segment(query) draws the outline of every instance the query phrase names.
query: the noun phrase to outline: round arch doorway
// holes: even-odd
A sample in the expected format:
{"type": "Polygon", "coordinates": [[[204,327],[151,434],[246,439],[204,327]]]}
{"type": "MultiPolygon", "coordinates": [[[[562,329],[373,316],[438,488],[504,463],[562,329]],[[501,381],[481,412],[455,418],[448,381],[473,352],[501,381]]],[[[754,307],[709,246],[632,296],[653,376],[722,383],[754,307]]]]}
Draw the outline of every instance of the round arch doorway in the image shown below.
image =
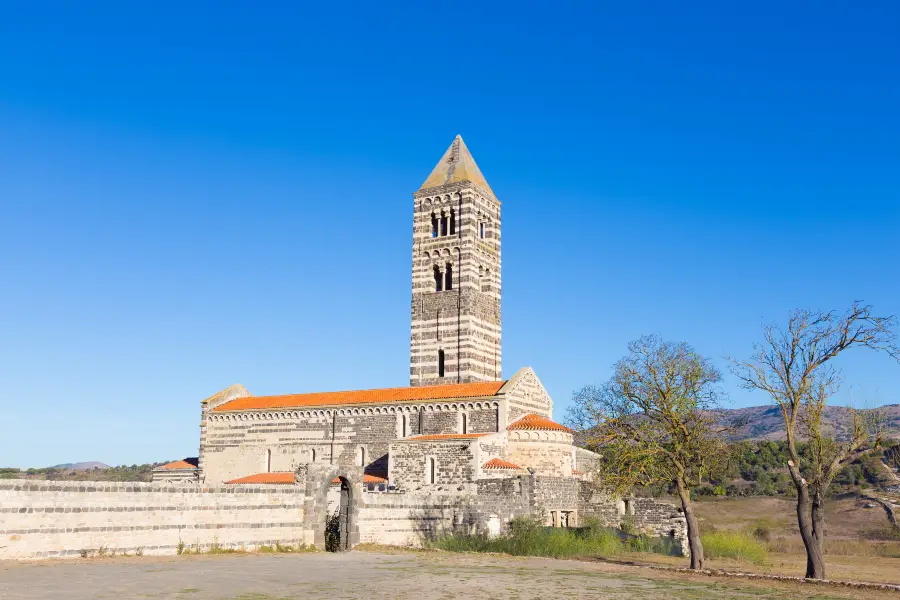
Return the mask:
{"type": "Polygon", "coordinates": [[[329,490],[329,513],[325,528],[325,550],[332,552],[343,552],[351,549],[352,505],[352,495],[351,486],[348,480],[342,476],[334,478],[329,490]]]}

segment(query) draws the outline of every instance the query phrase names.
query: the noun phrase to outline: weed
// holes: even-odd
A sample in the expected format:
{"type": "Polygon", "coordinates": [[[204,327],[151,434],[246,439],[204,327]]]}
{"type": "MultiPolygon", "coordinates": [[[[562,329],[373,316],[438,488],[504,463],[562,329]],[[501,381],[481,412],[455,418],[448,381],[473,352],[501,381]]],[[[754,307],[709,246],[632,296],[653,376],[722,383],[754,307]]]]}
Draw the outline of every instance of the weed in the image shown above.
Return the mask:
{"type": "Polygon", "coordinates": [[[481,552],[504,553],[519,556],[543,556],[556,558],[588,555],[610,556],[630,551],[658,552],[673,555],[676,551],[673,544],[643,536],[629,536],[603,526],[597,521],[588,521],[582,528],[548,528],[531,518],[519,518],[510,521],[507,534],[492,538],[482,535],[453,534],[436,539],[431,545],[440,549],[459,552],[481,552]]]}
{"type": "Polygon", "coordinates": [[[184,553],[185,547],[183,540],[179,539],[179,541],[176,547],[176,553],[177,555],[181,555],[184,553]]]}
{"type": "Polygon", "coordinates": [[[701,538],[705,553],[708,558],[731,558],[751,562],[757,564],[764,564],[768,557],[766,546],[753,536],[745,533],[728,531],[717,531],[703,534],[701,538]]]}

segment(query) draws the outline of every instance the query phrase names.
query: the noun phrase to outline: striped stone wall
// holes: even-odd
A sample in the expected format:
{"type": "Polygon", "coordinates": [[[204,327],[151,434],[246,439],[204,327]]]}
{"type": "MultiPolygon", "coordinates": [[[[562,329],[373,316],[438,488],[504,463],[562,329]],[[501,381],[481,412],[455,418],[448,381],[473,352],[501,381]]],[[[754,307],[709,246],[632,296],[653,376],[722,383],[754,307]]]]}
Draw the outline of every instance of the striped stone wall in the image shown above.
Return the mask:
{"type": "Polygon", "coordinates": [[[501,330],[501,310],[500,203],[490,192],[468,181],[421,190],[414,195],[410,369],[410,385],[415,386],[474,381],[493,381],[502,379],[501,330]],[[456,229],[453,235],[432,237],[432,215],[448,214],[452,210],[455,216],[456,229]],[[449,264],[452,271],[452,290],[436,291],[435,269],[445,277],[449,264]],[[443,378],[438,373],[438,352],[444,351],[445,367],[443,378]]]}
{"type": "Polygon", "coordinates": [[[98,554],[102,547],[105,553],[161,555],[177,553],[179,544],[207,549],[213,545],[229,548],[253,549],[263,544],[312,543],[312,534],[304,528],[304,492],[299,486],[245,486],[221,488],[166,486],[143,483],[65,482],[19,480],[0,480],[0,559],[20,559],[77,557],[87,553],[98,554]]]}
{"type": "Polygon", "coordinates": [[[501,425],[502,411],[500,401],[474,398],[455,401],[410,405],[373,405],[345,409],[248,411],[239,413],[210,413],[205,416],[205,436],[200,451],[203,467],[202,482],[208,485],[218,485],[233,479],[261,472],[293,471],[300,465],[310,463],[327,463],[346,466],[362,466],[370,473],[386,473],[388,469],[388,453],[391,442],[404,437],[403,424],[406,423],[405,437],[423,434],[462,433],[462,414],[466,414],[466,430],[470,433],[496,432],[501,425]]]}

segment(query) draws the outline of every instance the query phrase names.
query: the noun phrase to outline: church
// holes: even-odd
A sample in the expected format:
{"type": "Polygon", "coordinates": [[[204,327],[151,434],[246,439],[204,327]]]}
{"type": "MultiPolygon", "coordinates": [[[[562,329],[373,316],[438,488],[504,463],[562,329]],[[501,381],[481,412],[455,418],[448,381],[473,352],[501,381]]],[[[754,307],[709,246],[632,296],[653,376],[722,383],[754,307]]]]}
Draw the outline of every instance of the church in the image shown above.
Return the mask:
{"type": "Polygon", "coordinates": [[[361,523],[376,523],[379,508],[404,506],[439,507],[441,523],[450,519],[450,527],[464,524],[468,531],[497,532],[511,517],[530,513],[552,526],[575,526],[583,515],[596,515],[615,525],[626,512],[658,534],[682,537],[683,519],[674,507],[647,499],[613,500],[602,495],[591,481],[597,455],[573,444],[573,431],[553,420],[553,401],[533,369],[523,366],[507,379],[502,375],[501,278],[501,205],[461,137],[457,136],[413,197],[409,387],[256,396],[238,383],[201,401],[199,456],[162,466],[153,472],[153,482],[171,485],[236,486],[306,485],[306,494],[319,494],[312,479],[323,476],[326,502],[310,510],[347,513],[346,548],[359,541],[413,544],[422,527],[389,531],[348,525],[351,511],[361,523]]]}

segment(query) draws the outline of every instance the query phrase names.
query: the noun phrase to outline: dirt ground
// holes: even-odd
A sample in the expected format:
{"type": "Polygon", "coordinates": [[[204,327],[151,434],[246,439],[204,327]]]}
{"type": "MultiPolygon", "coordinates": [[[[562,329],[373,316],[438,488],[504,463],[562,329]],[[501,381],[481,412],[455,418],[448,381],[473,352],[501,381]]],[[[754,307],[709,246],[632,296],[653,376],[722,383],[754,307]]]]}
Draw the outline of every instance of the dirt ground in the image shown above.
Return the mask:
{"type": "Polygon", "coordinates": [[[418,600],[482,599],[549,600],[557,598],[583,598],[643,600],[653,598],[704,600],[739,598],[817,599],[824,600],[843,598],[874,600],[899,597],[896,593],[855,590],[806,584],[784,584],[677,574],[604,563],[427,552],[382,553],[357,551],[343,554],[287,554],[116,558],[24,563],[0,563],[0,597],[5,600],[153,599],[217,600],[354,599],[384,598],[418,600]]]}

